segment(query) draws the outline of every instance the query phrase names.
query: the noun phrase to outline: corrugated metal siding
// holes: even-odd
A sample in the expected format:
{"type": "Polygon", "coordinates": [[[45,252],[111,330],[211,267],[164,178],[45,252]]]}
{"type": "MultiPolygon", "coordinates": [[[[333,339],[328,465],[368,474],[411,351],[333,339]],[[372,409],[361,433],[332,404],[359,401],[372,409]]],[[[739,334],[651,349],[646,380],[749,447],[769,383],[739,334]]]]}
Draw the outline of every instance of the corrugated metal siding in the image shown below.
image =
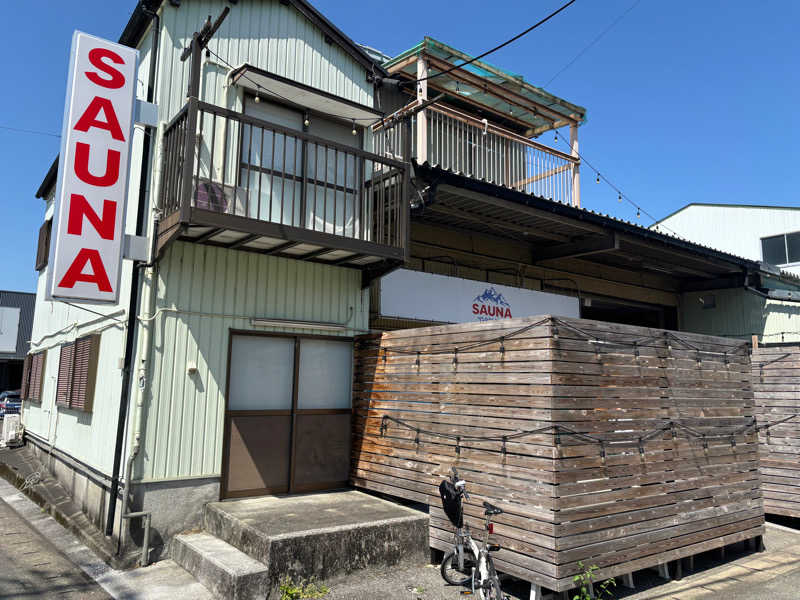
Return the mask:
{"type": "Polygon", "coordinates": [[[32,293],[17,292],[0,290],[0,307],[11,307],[20,309],[17,337],[16,351],[12,353],[6,353],[0,352],[0,360],[7,359],[24,359],[29,349],[32,330],[36,295],[32,293]]]}
{"type": "MultiPolygon", "coordinates": [[[[49,302],[44,300],[48,266],[40,272],[37,284],[36,301],[32,332],[28,338],[32,340],[31,350],[48,349],[41,404],[25,403],[23,421],[29,431],[51,442],[59,449],[106,474],[111,474],[122,380],[120,361],[124,354],[125,330],[119,320],[124,321],[129,299],[132,270],[132,261],[124,260],[122,266],[120,300],[116,305],[98,305],[89,307],[94,313],[60,302],[49,302]],[[92,414],[55,407],[55,396],[59,359],[59,346],[102,328],[100,358],[98,364],[95,399],[92,414]],[[98,317],[98,312],[110,317],[98,317]]],[[[139,182],[144,128],[136,126],[133,134],[126,220],[126,233],[135,235],[138,206],[139,182]]],[[[137,97],[145,98],[151,44],[149,32],[140,44],[140,62],[137,73],[137,97]]],[[[47,199],[44,220],[53,217],[54,189],[47,199]]]]}
{"type": "Polygon", "coordinates": [[[776,208],[692,205],[660,222],[666,227],[688,240],[739,256],[753,260],[762,260],[761,238],[800,230],[800,209],[776,208]]]}
{"type": "Polygon", "coordinates": [[[681,304],[681,321],[683,330],[700,333],[750,339],[750,335],[757,334],[762,343],[795,342],[800,341],[800,304],[766,299],[742,289],[729,289],[704,292],[683,293],[681,304]],[[717,307],[709,309],[703,308],[700,297],[714,294],[717,307]]]}
{"type": "MultiPolygon", "coordinates": [[[[144,447],[134,474],[136,478],[155,479],[220,475],[229,337],[230,329],[281,331],[277,328],[253,328],[249,317],[257,317],[350,323],[356,330],[366,330],[368,322],[368,291],[362,291],[360,273],[355,270],[213,247],[179,242],[171,246],[161,263],[158,280],[157,307],[176,309],[185,313],[162,312],[153,322],[153,350],[149,386],[145,401],[144,447]],[[188,363],[196,364],[197,372],[191,375],[186,372],[188,363]]],[[[330,335],[331,331],[303,332],[330,335]]]]}
{"type": "MultiPolygon", "coordinates": [[[[365,69],[337,44],[325,42],[325,34],[293,8],[276,0],[247,1],[230,5],[231,11],[209,44],[209,48],[229,63],[236,66],[246,63],[310,86],[368,106],[373,106],[373,85],[367,82],[365,69]]],[[[160,45],[160,62],[158,101],[161,120],[168,121],[185,103],[191,61],[180,62],[179,57],[194,32],[199,30],[208,16],[215,18],[226,4],[218,1],[194,0],[177,6],[164,2],[162,14],[163,29],[160,45]]],[[[217,105],[240,109],[238,88],[227,88],[228,66],[213,55],[203,61],[201,99],[217,105]]]]}

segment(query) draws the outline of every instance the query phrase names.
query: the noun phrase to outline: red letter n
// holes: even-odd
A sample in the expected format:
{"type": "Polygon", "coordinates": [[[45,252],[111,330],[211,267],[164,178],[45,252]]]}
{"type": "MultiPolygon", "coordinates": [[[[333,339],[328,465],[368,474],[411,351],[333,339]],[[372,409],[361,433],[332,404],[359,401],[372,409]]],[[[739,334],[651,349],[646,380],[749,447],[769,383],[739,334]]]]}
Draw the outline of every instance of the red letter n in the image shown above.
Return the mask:
{"type": "Polygon", "coordinates": [[[102,217],[101,219],[88,202],[84,196],[77,194],[71,194],[69,208],[67,233],[74,235],[82,235],[83,221],[84,215],[103,239],[110,240],[114,240],[117,202],[109,200],[104,200],[102,217]]]}

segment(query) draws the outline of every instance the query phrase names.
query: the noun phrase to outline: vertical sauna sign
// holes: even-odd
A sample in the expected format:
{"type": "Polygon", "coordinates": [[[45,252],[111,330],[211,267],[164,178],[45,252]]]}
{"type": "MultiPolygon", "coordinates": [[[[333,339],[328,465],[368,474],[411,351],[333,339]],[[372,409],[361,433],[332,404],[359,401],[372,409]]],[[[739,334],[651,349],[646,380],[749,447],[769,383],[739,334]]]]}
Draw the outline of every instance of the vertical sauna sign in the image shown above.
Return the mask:
{"type": "Polygon", "coordinates": [[[119,293],[125,225],[126,200],[133,128],[138,51],[134,49],[76,31],[73,37],[67,87],[55,204],[53,235],[47,291],[48,299],[108,303],[117,303],[119,293]]]}

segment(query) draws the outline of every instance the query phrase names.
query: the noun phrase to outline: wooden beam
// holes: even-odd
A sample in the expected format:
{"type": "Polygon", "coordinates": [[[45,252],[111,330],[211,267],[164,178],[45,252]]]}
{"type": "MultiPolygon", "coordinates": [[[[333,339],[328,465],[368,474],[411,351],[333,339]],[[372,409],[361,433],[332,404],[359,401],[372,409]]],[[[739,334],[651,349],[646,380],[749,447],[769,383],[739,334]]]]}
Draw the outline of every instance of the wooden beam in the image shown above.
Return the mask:
{"type": "Polygon", "coordinates": [[[544,261],[565,258],[575,258],[600,253],[619,250],[619,238],[615,233],[608,236],[588,238],[580,241],[544,248],[537,249],[534,253],[534,262],[538,263],[544,261]]]}
{"type": "Polygon", "coordinates": [[[485,217],[439,204],[434,204],[426,207],[425,211],[446,215],[465,220],[510,231],[524,235],[530,235],[561,242],[567,242],[571,239],[563,235],[545,231],[533,230],[522,226],[489,219],[485,217]]]}
{"type": "MultiPolygon", "coordinates": [[[[505,102],[516,105],[553,122],[565,120],[571,123],[579,123],[578,119],[572,115],[565,115],[553,110],[545,105],[518,94],[512,90],[489,81],[462,68],[456,68],[447,75],[475,87],[505,102]]],[[[451,69],[453,65],[435,57],[428,55],[429,65],[441,70],[451,69]]]]}
{"type": "Polygon", "coordinates": [[[572,164],[567,164],[527,178],[518,182],[513,183],[511,187],[514,188],[520,187],[546,178],[557,174],[572,168],[572,164]]]}
{"type": "Polygon", "coordinates": [[[577,160],[572,165],[572,205],[576,207],[580,208],[581,204],[580,199],[580,157],[578,149],[578,128],[577,124],[572,124],[570,127],[570,135],[571,155],[577,160]]]}

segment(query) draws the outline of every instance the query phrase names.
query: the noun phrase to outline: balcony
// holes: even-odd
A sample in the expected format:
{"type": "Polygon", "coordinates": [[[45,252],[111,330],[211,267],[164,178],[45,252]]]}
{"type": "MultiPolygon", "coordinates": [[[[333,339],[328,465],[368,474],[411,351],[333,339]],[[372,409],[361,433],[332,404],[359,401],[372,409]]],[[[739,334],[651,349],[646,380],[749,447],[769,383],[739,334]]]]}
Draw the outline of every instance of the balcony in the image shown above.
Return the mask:
{"type": "Polygon", "coordinates": [[[526,193],[571,205],[578,204],[579,176],[580,159],[544,145],[505,128],[443,104],[433,103],[410,117],[411,145],[405,146],[409,127],[403,123],[404,113],[411,113],[415,110],[416,102],[393,114],[394,118],[374,126],[376,154],[395,160],[403,160],[409,146],[411,150],[411,157],[416,161],[526,193]],[[421,123],[424,128],[420,136],[421,123]]]}
{"type": "Polygon", "coordinates": [[[177,239],[360,269],[365,283],[406,260],[408,217],[406,167],[402,162],[248,116],[220,107],[191,99],[164,129],[160,200],[163,217],[159,224],[157,246],[159,256],[170,241],[177,239]]]}

